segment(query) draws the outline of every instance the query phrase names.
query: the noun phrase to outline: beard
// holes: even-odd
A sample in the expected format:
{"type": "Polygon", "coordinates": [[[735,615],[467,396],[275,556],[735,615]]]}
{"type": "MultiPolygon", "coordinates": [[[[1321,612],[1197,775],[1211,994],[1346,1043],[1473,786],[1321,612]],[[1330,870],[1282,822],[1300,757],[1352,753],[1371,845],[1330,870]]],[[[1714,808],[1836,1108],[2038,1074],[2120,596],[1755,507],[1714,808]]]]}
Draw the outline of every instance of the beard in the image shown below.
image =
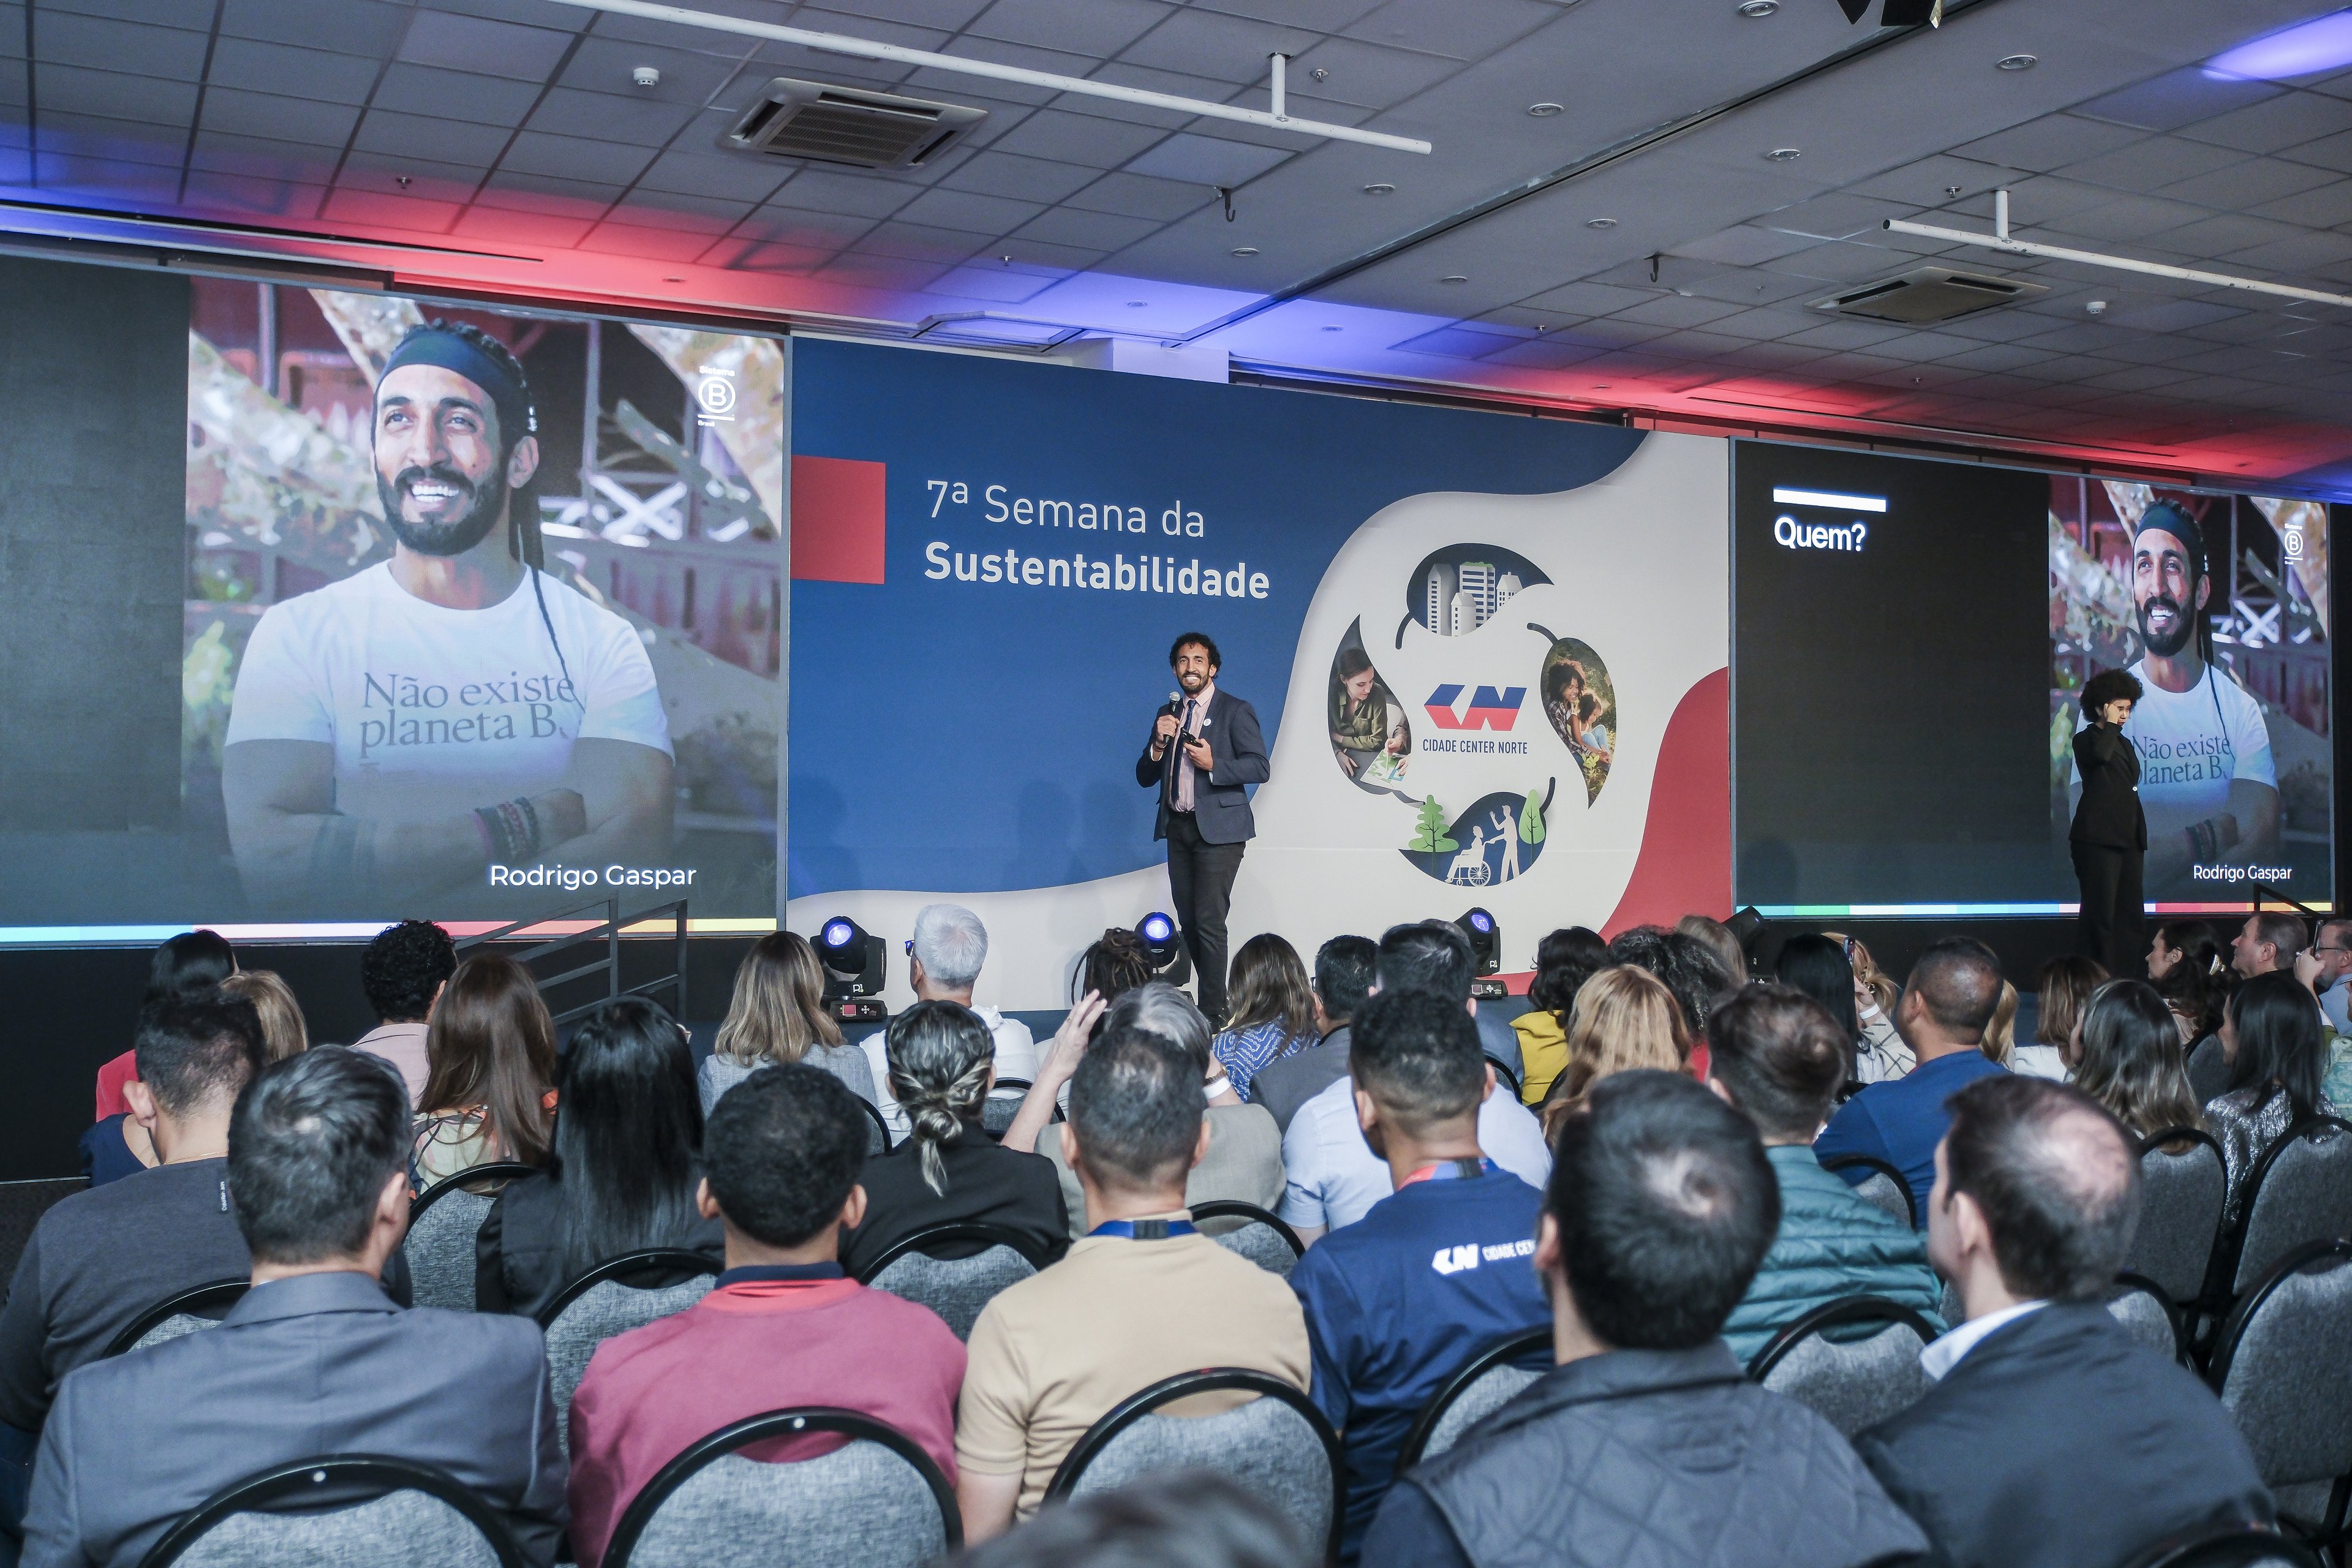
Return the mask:
{"type": "Polygon", "coordinates": [[[2194,620],[2170,595],[2160,593],[2137,605],[2138,626],[2146,650],[2158,657],[2169,658],[2179,654],[2188,645],[2195,631],[2194,620]],[[2170,630],[2159,636],[2150,628],[2150,613],[2158,608],[2171,612],[2172,623],[2170,630]]]}
{"type": "Polygon", "coordinates": [[[378,473],[378,487],[387,522],[401,544],[414,552],[438,557],[450,557],[464,553],[480,542],[497,522],[508,499],[503,489],[481,489],[447,465],[436,465],[430,468],[413,467],[404,469],[389,481],[378,473]],[[443,521],[411,522],[402,515],[401,499],[412,483],[427,480],[448,486],[470,499],[465,511],[443,521]]]}
{"type": "Polygon", "coordinates": [[[1186,672],[1178,678],[1181,688],[1189,694],[1196,693],[1206,685],[1208,678],[1195,672],[1186,672]]]}

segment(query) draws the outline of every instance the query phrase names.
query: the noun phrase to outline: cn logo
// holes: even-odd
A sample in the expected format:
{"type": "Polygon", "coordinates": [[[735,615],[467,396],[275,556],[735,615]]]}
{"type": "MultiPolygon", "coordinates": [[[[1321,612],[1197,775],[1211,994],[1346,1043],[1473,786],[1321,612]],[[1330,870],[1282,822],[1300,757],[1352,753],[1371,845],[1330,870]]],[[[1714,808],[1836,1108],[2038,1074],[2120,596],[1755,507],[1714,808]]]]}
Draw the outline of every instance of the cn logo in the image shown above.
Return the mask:
{"type": "Polygon", "coordinates": [[[1458,716],[1454,709],[1465,688],[1460,684],[1444,684],[1431,693],[1424,709],[1437,729],[1450,731],[1484,729],[1506,731],[1513,730],[1528,689],[1517,687],[1504,689],[1499,694],[1494,686],[1478,686],[1465,712],[1458,716]]]}
{"type": "Polygon", "coordinates": [[[1478,1268],[1480,1260],[1480,1248],[1475,1244],[1439,1248],[1433,1257],[1433,1268],[1442,1275],[1447,1276],[1478,1268]]]}

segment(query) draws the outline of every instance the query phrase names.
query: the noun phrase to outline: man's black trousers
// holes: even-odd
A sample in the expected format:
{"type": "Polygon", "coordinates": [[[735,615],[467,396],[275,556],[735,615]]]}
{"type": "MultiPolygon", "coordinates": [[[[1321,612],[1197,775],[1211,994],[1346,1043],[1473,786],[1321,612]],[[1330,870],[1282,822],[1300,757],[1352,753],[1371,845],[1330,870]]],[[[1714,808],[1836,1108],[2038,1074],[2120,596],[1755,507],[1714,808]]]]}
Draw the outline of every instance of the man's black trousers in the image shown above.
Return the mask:
{"type": "Polygon", "coordinates": [[[1227,922],[1232,889],[1246,843],[1212,844],[1202,839],[1192,814],[1171,811],[1169,815],[1168,863],[1174,914],[1197,976],[1199,1004],[1213,1024],[1221,1025],[1226,1016],[1227,922]]]}

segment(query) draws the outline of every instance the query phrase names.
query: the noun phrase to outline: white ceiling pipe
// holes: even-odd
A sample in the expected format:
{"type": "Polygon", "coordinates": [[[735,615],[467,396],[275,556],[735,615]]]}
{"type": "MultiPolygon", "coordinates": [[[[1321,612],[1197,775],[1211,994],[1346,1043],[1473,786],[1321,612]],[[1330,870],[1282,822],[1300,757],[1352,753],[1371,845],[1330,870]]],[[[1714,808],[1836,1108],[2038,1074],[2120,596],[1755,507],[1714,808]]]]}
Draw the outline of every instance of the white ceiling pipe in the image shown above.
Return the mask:
{"type": "Polygon", "coordinates": [[[1996,233],[1990,235],[1895,219],[1884,220],[1884,228],[1892,232],[1993,249],[2011,254],[2058,260],[2323,304],[2352,306],[2351,296],[2127,258],[2020,240],[2010,237],[2008,190],[1995,192],[1996,233]]]}
{"type": "Polygon", "coordinates": [[[866,40],[848,36],[757,22],[643,0],[559,0],[562,4],[792,44],[823,52],[930,68],[1190,114],[1422,154],[1433,151],[1430,142],[1286,116],[1281,86],[1286,56],[1273,56],[1276,87],[1273,111],[1257,110],[1098,81],[866,40]]]}

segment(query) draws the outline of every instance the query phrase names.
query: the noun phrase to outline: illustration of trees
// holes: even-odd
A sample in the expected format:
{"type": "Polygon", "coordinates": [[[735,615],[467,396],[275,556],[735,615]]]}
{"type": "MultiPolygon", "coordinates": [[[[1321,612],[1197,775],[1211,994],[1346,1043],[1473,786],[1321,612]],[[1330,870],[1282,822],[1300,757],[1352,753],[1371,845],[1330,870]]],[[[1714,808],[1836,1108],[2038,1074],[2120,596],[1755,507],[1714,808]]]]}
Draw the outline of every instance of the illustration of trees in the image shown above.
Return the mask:
{"type": "Polygon", "coordinates": [[[1425,797],[1419,809],[1416,832],[1409,845],[1410,850],[1422,853],[1433,853],[1458,849],[1458,842],[1445,834],[1446,822],[1443,809],[1433,795],[1425,797]]]}
{"type": "Polygon", "coordinates": [[[1525,797],[1519,819],[1518,835],[1523,843],[1530,845],[1541,843],[1546,832],[1542,804],[1543,797],[1540,791],[1531,791],[1525,797]]]}

